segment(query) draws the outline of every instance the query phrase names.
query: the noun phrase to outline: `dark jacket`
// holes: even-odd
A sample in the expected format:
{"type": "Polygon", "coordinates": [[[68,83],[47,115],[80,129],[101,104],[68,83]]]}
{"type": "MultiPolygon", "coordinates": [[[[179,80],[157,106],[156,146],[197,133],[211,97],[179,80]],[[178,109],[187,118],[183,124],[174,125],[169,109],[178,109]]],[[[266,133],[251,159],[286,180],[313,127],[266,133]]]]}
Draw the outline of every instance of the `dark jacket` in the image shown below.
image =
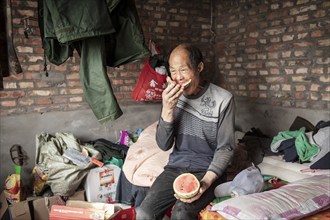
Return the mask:
{"type": "Polygon", "coordinates": [[[107,75],[106,66],[114,67],[132,62],[141,59],[146,59],[149,55],[149,51],[145,45],[141,26],[139,20],[134,0],[106,0],[102,1],[78,0],[38,0],[39,16],[39,25],[45,54],[50,62],[57,65],[64,63],[67,59],[73,55],[73,50],[76,49],[81,58],[80,63],[80,75],[84,93],[87,102],[100,122],[104,122],[108,120],[114,120],[121,116],[122,112],[113,93],[109,79],[107,75]]]}

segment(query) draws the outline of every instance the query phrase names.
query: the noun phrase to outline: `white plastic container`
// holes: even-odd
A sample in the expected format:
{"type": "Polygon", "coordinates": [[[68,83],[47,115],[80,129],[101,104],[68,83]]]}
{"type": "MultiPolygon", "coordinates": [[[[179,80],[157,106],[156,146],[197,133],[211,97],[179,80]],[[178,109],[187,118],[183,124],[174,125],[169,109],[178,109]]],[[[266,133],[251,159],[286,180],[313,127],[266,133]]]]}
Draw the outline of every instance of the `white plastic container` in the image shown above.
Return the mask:
{"type": "Polygon", "coordinates": [[[116,190],[118,183],[121,169],[115,165],[104,165],[106,166],[94,168],[90,170],[86,178],[85,185],[86,197],[88,202],[94,202],[113,203],[115,202],[116,190]]]}

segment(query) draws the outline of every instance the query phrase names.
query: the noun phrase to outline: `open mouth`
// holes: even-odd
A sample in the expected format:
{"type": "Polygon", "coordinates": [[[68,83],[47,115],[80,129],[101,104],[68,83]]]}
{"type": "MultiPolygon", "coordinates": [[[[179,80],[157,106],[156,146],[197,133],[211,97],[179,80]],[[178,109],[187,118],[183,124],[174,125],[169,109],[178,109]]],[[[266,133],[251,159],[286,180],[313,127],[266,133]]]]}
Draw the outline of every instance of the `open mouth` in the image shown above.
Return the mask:
{"type": "MultiPolygon", "coordinates": [[[[184,89],[188,88],[191,82],[191,79],[188,80],[188,81],[181,83],[177,83],[182,86],[183,86],[184,89]]],[[[168,75],[166,79],[168,84],[171,84],[176,82],[172,81],[172,80],[168,75]]]]}
{"type": "Polygon", "coordinates": [[[180,85],[184,87],[184,89],[188,88],[191,82],[191,79],[188,80],[188,81],[180,85]]]}

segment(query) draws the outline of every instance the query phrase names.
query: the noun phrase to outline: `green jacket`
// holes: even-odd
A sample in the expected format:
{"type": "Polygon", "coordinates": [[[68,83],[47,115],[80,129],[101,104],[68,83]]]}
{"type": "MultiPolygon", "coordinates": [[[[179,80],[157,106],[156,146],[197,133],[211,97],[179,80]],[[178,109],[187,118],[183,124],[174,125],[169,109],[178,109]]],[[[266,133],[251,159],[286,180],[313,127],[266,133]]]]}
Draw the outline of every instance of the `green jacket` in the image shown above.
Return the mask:
{"type": "Polygon", "coordinates": [[[273,152],[278,152],[278,147],[280,146],[281,142],[288,139],[295,138],[295,144],[296,150],[300,160],[303,162],[308,161],[310,161],[313,156],[317,155],[318,151],[319,151],[318,147],[314,144],[310,143],[308,139],[305,134],[305,127],[303,127],[298,130],[294,131],[285,131],[279,132],[279,134],[273,138],[272,142],[271,143],[271,148],[273,152]]]}
{"type": "Polygon", "coordinates": [[[147,58],[149,55],[149,51],[146,47],[134,0],[106,0],[102,1],[78,0],[38,0],[39,16],[39,25],[45,54],[50,62],[57,65],[63,64],[67,59],[73,55],[73,50],[76,49],[81,58],[80,61],[80,75],[85,98],[99,121],[104,122],[110,120],[114,120],[121,116],[122,112],[113,93],[109,79],[107,75],[106,66],[113,67],[126,64],[138,60],[147,58]]]}

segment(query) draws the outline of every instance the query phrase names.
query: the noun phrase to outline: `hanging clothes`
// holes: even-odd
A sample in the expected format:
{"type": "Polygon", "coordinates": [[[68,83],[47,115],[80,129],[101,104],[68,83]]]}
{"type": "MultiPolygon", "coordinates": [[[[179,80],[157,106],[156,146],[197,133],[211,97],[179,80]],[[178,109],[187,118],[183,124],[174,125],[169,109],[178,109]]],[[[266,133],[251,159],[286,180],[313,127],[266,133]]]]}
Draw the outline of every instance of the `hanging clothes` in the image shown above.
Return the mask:
{"type": "Polygon", "coordinates": [[[73,55],[73,50],[76,49],[81,58],[80,63],[80,75],[85,99],[91,108],[98,121],[102,123],[111,120],[115,120],[121,116],[122,112],[116,98],[113,93],[109,79],[107,75],[106,66],[113,67],[126,64],[138,60],[147,58],[149,55],[149,51],[145,45],[144,38],[136,9],[134,0],[107,0],[101,1],[79,0],[39,0],[38,3],[39,26],[45,54],[50,62],[57,65],[63,64],[67,59],[73,55]]]}

